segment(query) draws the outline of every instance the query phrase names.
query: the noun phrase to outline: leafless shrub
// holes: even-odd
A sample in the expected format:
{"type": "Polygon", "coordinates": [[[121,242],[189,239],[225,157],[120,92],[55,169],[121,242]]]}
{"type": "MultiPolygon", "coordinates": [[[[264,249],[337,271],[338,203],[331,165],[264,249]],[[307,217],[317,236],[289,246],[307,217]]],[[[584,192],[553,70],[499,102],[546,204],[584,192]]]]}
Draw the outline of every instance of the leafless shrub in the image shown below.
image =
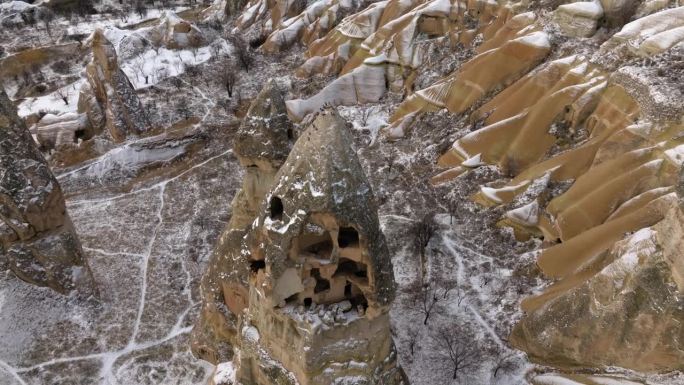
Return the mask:
{"type": "Polygon", "coordinates": [[[231,35],[229,38],[230,43],[234,46],[234,54],[237,61],[240,67],[248,73],[253,61],[251,49],[242,37],[237,35],[231,35]]]}
{"type": "Polygon", "coordinates": [[[232,98],[235,86],[237,82],[237,78],[235,68],[231,65],[227,65],[225,66],[221,66],[218,70],[218,78],[221,84],[226,90],[230,98],[232,98]]]}
{"type": "Polygon", "coordinates": [[[69,105],[69,100],[70,92],[67,86],[63,88],[57,89],[55,92],[55,97],[62,100],[65,104],[65,105],[69,105]]]}
{"type": "Polygon", "coordinates": [[[492,374],[495,379],[499,373],[509,372],[515,369],[516,365],[515,360],[514,362],[515,355],[513,352],[503,353],[503,355],[501,351],[497,350],[495,353],[494,367],[492,369],[492,374]]]}

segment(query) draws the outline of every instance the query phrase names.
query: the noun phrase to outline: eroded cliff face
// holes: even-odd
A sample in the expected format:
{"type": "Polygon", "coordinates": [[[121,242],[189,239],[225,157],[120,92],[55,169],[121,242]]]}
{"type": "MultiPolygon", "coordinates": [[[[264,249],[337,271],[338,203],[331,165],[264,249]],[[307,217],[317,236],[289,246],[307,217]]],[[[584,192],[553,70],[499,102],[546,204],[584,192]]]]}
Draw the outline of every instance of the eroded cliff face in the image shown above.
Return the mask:
{"type": "Polygon", "coordinates": [[[596,367],[615,365],[642,371],[681,370],[681,289],[678,267],[684,257],[664,234],[676,234],[680,221],[678,182],[682,167],[682,89],[684,46],[684,7],[668,1],[593,1],[562,4],[555,2],[402,1],[375,2],[341,20],[328,10],[345,4],[322,1],[298,11],[295,3],[253,2],[246,6],[236,25],[247,30],[259,22],[268,34],[263,50],[271,52],[287,49],[295,40],[306,46],[306,59],[297,72],[297,76],[334,75],[338,76],[314,95],[285,102],[291,119],[308,123],[321,108],[376,103],[393,104],[387,98],[401,96],[382,131],[386,140],[402,140],[425,114],[447,112],[470,127],[436,161],[441,171],[430,180],[434,186],[445,186],[481,168],[495,167],[503,177],[481,186],[471,199],[494,213],[502,212],[496,226],[511,229],[518,240],[539,239],[539,246],[534,253],[538,269],[551,284],[542,292],[522,302],[525,315],[511,335],[511,343],[541,362],[564,367],[596,367]],[[450,59],[450,70],[443,70],[444,58],[450,59]]]}
{"type": "Polygon", "coordinates": [[[46,286],[65,294],[75,289],[92,292],[94,287],[90,271],[68,214],[59,184],[52,174],[45,160],[32,139],[23,121],[17,116],[15,107],[3,90],[0,94],[0,191],[0,264],[11,270],[21,279],[40,286],[46,286]]]}
{"type": "Polygon", "coordinates": [[[111,43],[105,37],[101,30],[96,30],[90,38],[89,43],[92,49],[93,59],[86,67],[86,74],[87,82],[81,87],[78,103],[78,112],[85,115],[89,123],[89,128],[79,134],[85,138],[97,135],[106,130],[113,140],[119,142],[125,140],[128,135],[136,135],[148,131],[151,127],[145,112],[132,85],[123,71],[119,68],[116,51],[111,43]]]}
{"type": "Polygon", "coordinates": [[[678,204],[673,203],[662,221],[653,226],[641,229],[614,244],[604,255],[604,260],[597,272],[546,302],[542,310],[532,310],[513,331],[512,342],[537,359],[565,367],[575,365],[615,365],[646,371],[681,369],[683,360],[680,339],[684,336],[682,283],[681,230],[684,217],[678,204]]]}

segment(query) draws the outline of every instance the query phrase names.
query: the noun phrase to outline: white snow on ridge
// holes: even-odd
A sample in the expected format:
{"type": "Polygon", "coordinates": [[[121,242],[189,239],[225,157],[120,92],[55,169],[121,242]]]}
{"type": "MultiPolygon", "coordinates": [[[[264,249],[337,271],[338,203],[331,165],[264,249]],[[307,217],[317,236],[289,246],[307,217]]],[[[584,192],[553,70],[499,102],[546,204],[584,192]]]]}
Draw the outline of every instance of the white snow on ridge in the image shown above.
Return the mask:
{"type": "Polygon", "coordinates": [[[217,365],[215,373],[213,377],[213,382],[217,384],[231,384],[235,382],[236,378],[236,373],[235,368],[232,362],[224,362],[217,365]]]}

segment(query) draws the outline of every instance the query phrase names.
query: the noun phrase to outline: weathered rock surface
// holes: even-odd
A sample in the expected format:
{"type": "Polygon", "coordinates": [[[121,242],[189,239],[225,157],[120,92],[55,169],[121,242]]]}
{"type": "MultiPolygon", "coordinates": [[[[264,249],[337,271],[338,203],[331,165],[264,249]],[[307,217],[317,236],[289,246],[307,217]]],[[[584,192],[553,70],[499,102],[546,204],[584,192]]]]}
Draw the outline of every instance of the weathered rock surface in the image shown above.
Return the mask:
{"type": "Polygon", "coordinates": [[[598,0],[594,1],[587,1],[575,2],[559,6],[555,11],[555,20],[564,33],[572,36],[583,37],[588,37],[594,34],[597,29],[599,20],[604,16],[603,9],[600,2],[598,0]]]}
{"type": "MultiPolygon", "coordinates": [[[[432,179],[433,184],[442,184],[489,163],[497,166],[509,179],[484,186],[472,198],[483,206],[505,209],[499,225],[511,227],[521,241],[534,236],[545,240],[537,255],[537,265],[544,276],[555,281],[540,294],[523,300],[522,308],[527,314],[512,334],[511,342],[540,362],[561,367],[597,367],[614,365],[642,371],[680,370],[681,294],[673,284],[678,256],[668,266],[659,254],[667,251],[662,239],[649,241],[648,246],[629,250],[637,235],[670,233],[680,217],[672,213],[680,197],[674,191],[682,165],[682,109],[676,103],[683,91],[675,85],[680,72],[667,67],[681,54],[678,8],[664,10],[631,22],[597,48],[593,56],[571,55],[542,63],[520,79],[508,85],[468,115],[473,129],[458,139],[437,161],[446,170],[432,179]],[[651,66],[633,65],[635,57],[648,57],[655,61],[651,66]],[[640,255],[638,264],[625,262],[635,254],[640,255]]],[[[561,31],[567,36],[593,36],[600,4],[574,3],[558,7],[554,17],[562,24],[561,31]],[[586,6],[594,6],[590,22],[577,17],[574,11],[587,11],[586,6]]],[[[394,114],[398,119],[388,134],[398,135],[415,114],[441,107],[456,112],[467,111],[433,102],[431,108],[409,109],[404,105],[394,114]]],[[[410,105],[418,97],[439,101],[449,92],[433,92],[430,99],[422,89],[403,104],[410,105]]],[[[495,68],[482,62],[476,73],[490,73],[483,68],[495,68]]],[[[472,85],[473,75],[464,78],[472,85]]],[[[476,57],[461,67],[462,72],[476,57]]]]}
{"type": "Polygon", "coordinates": [[[78,112],[86,114],[91,127],[85,134],[85,138],[100,134],[106,128],[107,132],[114,140],[119,142],[125,140],[128,135],[138,135],[150,130],[150,124],[147,117],[131,83],[118,65],[116,52],[113,46],[105,37],[102,31],[98,29],[94,32],[89,41],[93,54],[93,59],[86,67],[87,83],[84,83],[80,91],[78,106],[78,112]]]}
{"type": "Polygon", "coordinates": [[[287,160],[280,170],[257,219],[245,236],[245,246],[240,253],[247,258],[250,267],[248,305],[239,320],[239,353],[234,360],[238,381],[251,384],[300,384],[327,385],[353,381],[357,384],[406,384],[402,370],[398,367],[389,325],[389,306],[395,293],[392,265],[384,237],[380,230],[371,188],[355,153],[350,144],[352,139],[345,122],[336,113],[323,112],[299,138],[287,160]]]}
{"type": "Polygon", "coordinates": [[[94,289],[90,271],[68,214],[59,184],[52,174],[47,163],[37,148],[22,120],[17,116],[15,107],[3,91],[0,95],[0,162],[1,166],[0,191],[0,262],[22,279],[37,285],[47,286],[64,294],[78,288],[85,289],[94,289]]]}
{"type": "Polygon", "coordinates": [[[683,278],[684,256],[681,252],[684,217],[679,205],[674,203],[664,220],[653,226],[642,229],[615,244],[605,256],[605,267],[584,283],[571,289],[532,312],[519,323],[512,335],[512,343],[530,354],[533,358],[565,367],[574,365],[585,366],[617,365],[643,371],[684,369],[684,354],[679,343],[684,337],[684,282],[683,278]]]}
{"type": "Polygon", "coordinates": [[[244,255],[240,252],[243,248],[243,236],[256,217],[263,200],[271,186],[278,170],[289,154],[293,139],[293,126],[287,116],[282,92],[274,81],[270,79],[252,103],[235,137],[234,144],[234,151],[240,163],[245,169],[242,186],[235,196],[232,203],[232,215],[228,225],[219,239],[201,284],[203,303],[202,311],[192,335],[193,352],[199,357],[213,363],[223,362],[232,358],[233,347],[237,342],[237,318],[248,303],[248,279],[249,275],[248,262],[244,255]]]}
{"type": "Polygon", "coordinates": [[[201,31],[189,22],[181,18],[173,12],[166,12],[159,18],[159,24],[147,31],[146,35],[153,43],[156,42],[169,49],[182,49],[201,46],[205,40],[201,31]]]}

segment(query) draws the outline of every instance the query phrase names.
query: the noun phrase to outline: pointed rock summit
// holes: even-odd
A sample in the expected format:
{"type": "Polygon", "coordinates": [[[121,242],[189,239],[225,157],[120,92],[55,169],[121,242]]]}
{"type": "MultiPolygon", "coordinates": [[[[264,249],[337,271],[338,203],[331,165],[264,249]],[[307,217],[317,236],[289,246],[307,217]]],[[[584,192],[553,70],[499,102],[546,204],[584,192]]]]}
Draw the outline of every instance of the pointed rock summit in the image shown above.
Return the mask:
{"type": "Polygon", "coordinates": [[[106,38],[101,29],[96,29],[89,40],[92,49],[93,59],[86,67],[87,82],[81,87],[78,104],[78,113],[86,113],[90,126],[90,132],[85,133],[87,138],[100,133],[106,128],[113,139],[118,142],[122,141],[129,135],[138,135],[149,130],[150,124],[133,87],[126,75],[119,67],[115,48],[106,38]]]}
{"type": "Polygon", "coordinates": [[[249,289],[248,304],[238,318],[239,354],[234,359],[238,381],[247,384],[303,384],[332,385],[353,377],[357,384],[407,384],[403,371],[398,367],[389,325],[389,306],[394,294],[394,277],[388,249],[380,228],[372,191],[355,152],[350,146],[352,138],[345,121],[334,112],[321,114],[299,139],[275,178],[275,183],[262,206],[260,215],[244,238],[244,247],[241,252],[249,264],[249,289]]]}
{"type": "Polygon", "coordinates": [[[16,109],[4,91],[0,91],[0,266],[5,265],[23,280],[41,286],[47,286],[61,293],[66,293],[77,288],[93,288],[93,283],[91,273],[70,219],[67,213],[64,199],[60,187],[22,120],[17,116],[16,109]]]}
{"type": "Polygon", "coordinates": [[[201,289],[203,305],[199,320],[192,333],[192,350],[196,356],[213,363],[223,362],[231,359],[237,336],[237,317],[247,305],[249,266],[246,256],[240,253],[243,248],[243,237],[256,217],[261,204],[272,184],[278,170],[285,160],[292,147],[293,125],[287,117],[283,94],[274,81],[270,79],[252,103],[244,120],[238,130],[234,143],[234,151],[245,171],[242,187],[237,193],[232,202],[232,215],[229,223],[219,240],[210,261],[208,269],[201,282],[201,289]]]}

